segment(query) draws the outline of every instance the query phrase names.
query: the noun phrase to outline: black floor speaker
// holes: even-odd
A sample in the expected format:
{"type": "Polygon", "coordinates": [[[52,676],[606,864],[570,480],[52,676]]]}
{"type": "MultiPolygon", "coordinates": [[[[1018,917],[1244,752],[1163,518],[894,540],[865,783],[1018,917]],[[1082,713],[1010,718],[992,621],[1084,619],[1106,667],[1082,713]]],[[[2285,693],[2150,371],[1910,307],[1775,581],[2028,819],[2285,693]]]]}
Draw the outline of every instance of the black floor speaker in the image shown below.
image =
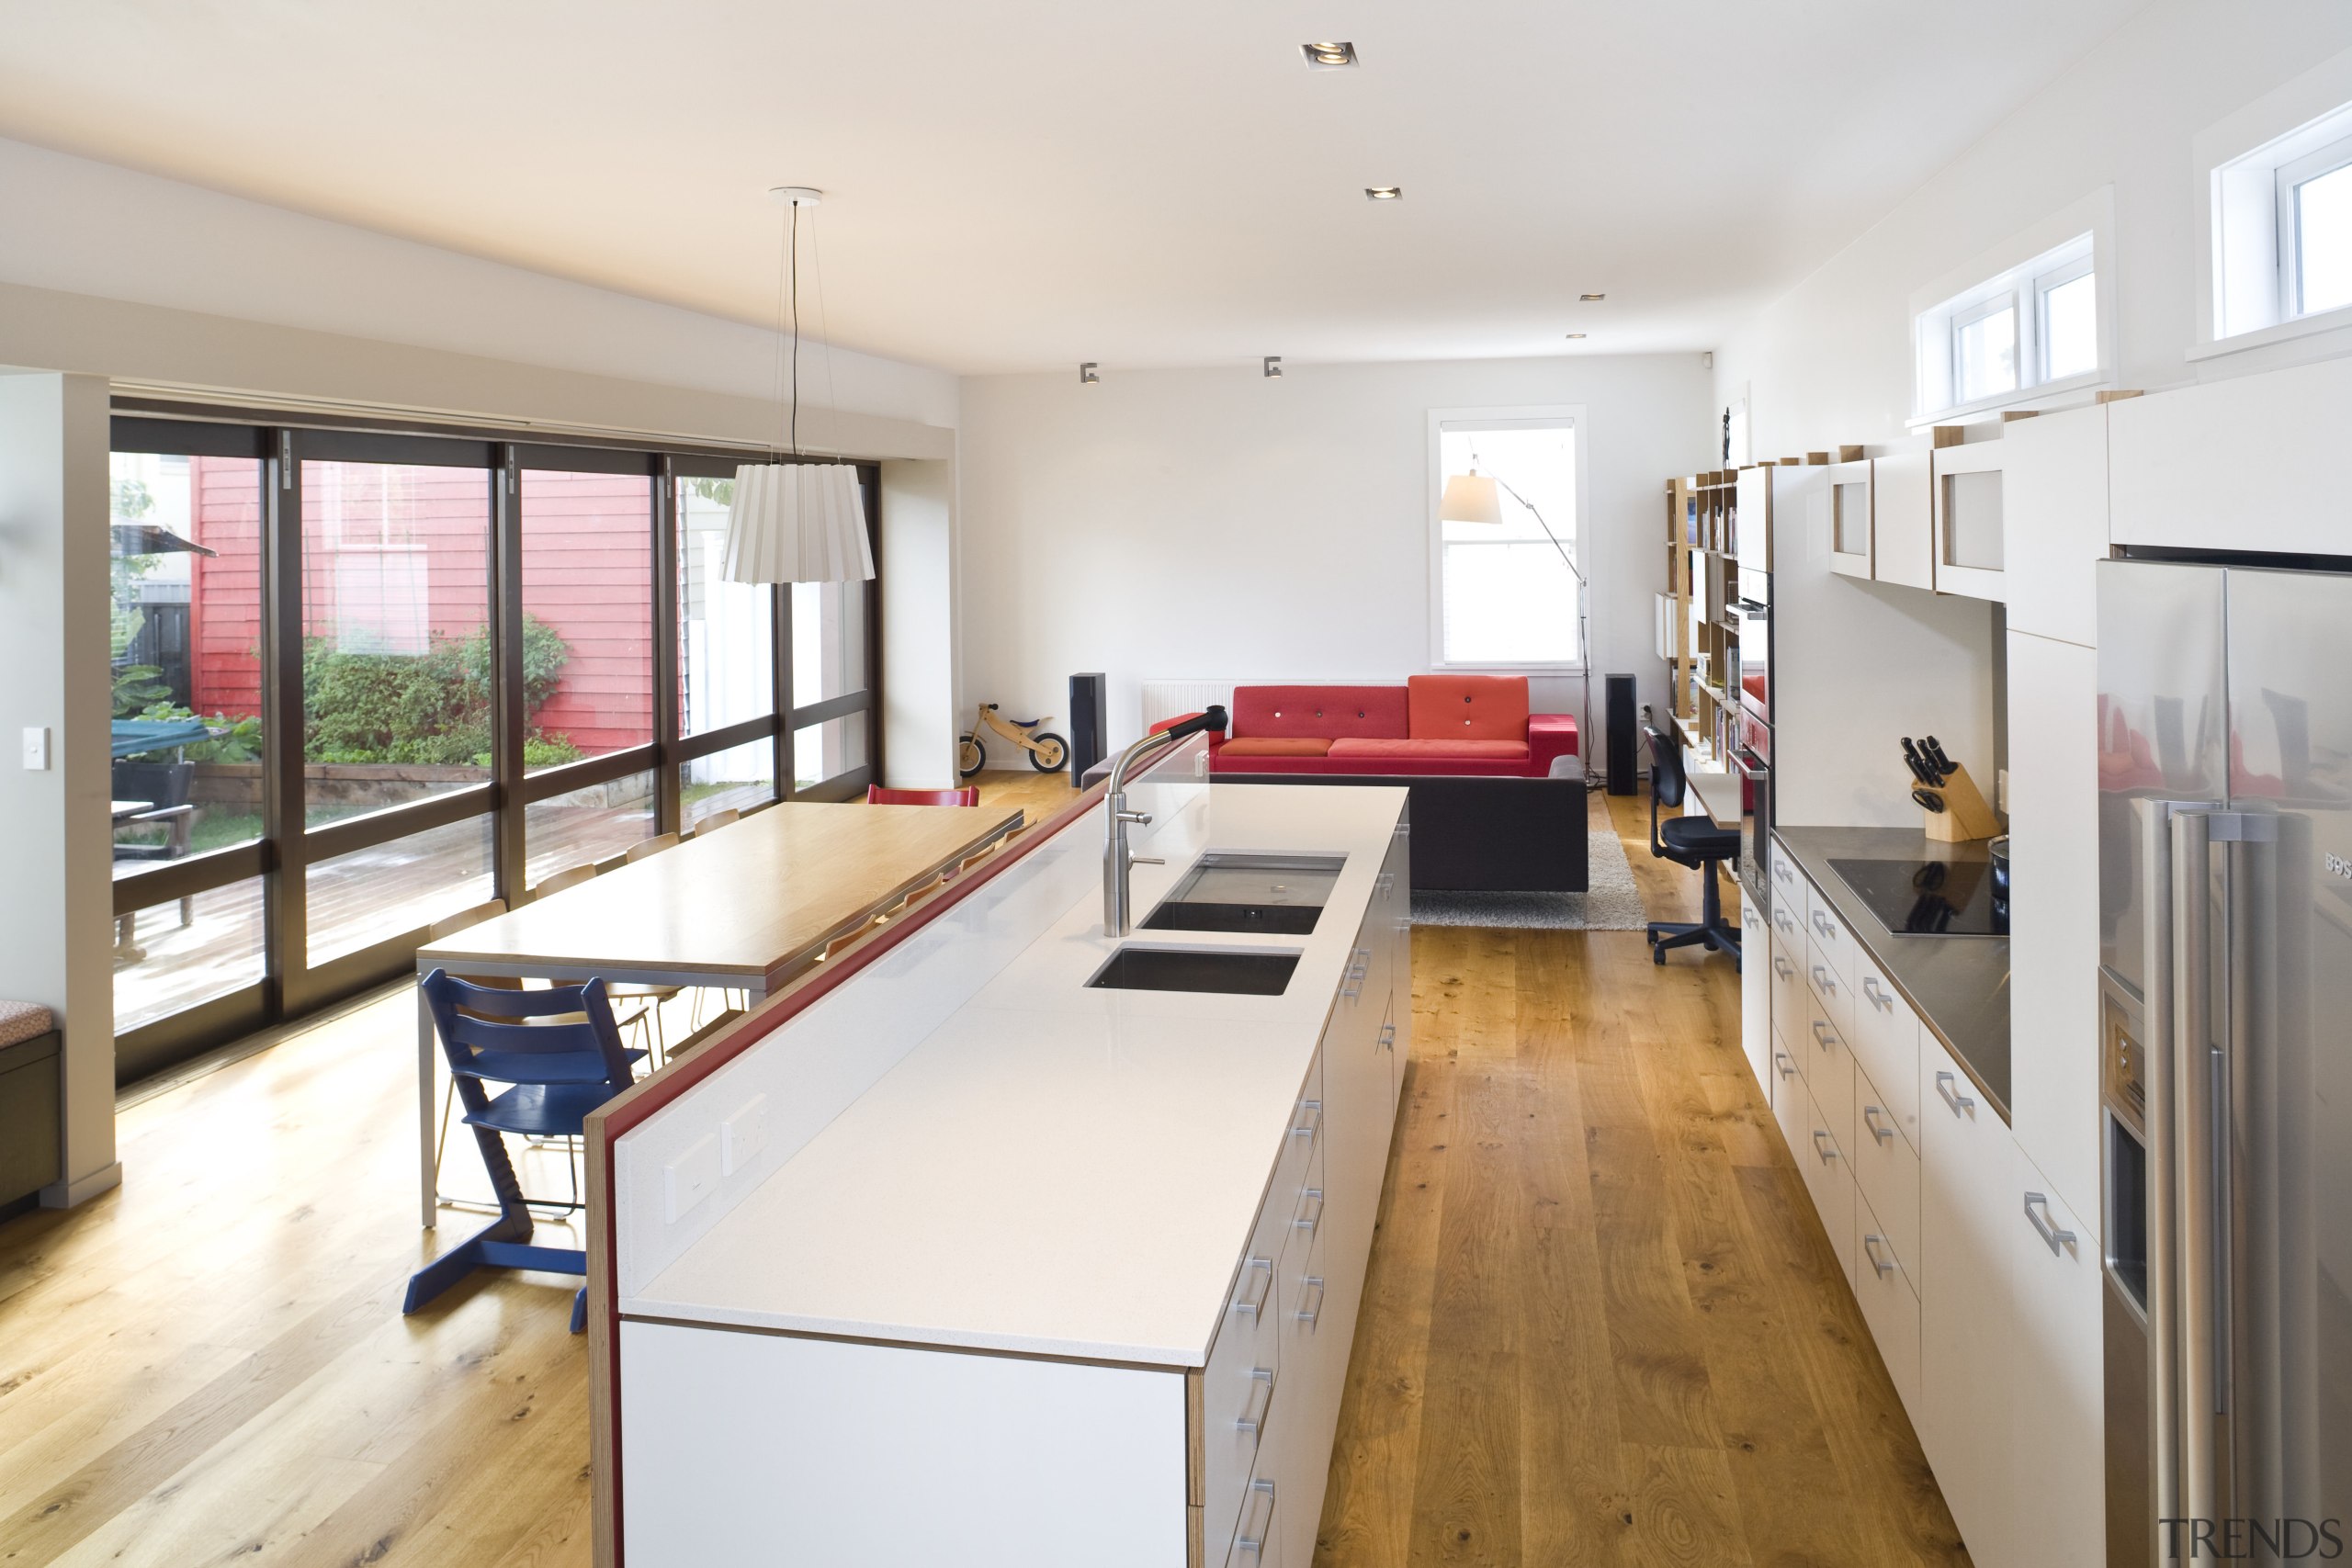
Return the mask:
{"type": "Polygon", "coordinates": [[[1611,795],[1630,795],[1636,792],[1636,765],[1640,751],[1636,731],[1634,678],[1629,674],[1610,674],[1605,679],[1606,789],[1611,795]]]}
{"type": "Polygon", "coordinates": [[[1107,679],[1102,671],[1072,674],[1069,680],[1070,760],[1068,773],[1072,787],[1079,787],[1087,771],[1103,759],[1107,728],[1107,679]]]}

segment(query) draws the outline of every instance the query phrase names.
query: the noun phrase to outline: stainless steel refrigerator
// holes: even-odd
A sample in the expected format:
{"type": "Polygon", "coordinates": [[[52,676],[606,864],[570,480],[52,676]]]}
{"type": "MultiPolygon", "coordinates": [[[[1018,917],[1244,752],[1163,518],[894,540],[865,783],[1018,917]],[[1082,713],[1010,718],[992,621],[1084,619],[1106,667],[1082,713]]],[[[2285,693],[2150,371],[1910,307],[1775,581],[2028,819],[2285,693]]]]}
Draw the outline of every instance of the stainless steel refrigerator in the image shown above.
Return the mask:
{"type": "Polygon", "coordinates": [[[2098,565],[2101,979],[2109,1558],[2115,1563],[2326,1561],[2352,1550],[2352,575],[2167,561],[2105,561],[2098,565]]]}

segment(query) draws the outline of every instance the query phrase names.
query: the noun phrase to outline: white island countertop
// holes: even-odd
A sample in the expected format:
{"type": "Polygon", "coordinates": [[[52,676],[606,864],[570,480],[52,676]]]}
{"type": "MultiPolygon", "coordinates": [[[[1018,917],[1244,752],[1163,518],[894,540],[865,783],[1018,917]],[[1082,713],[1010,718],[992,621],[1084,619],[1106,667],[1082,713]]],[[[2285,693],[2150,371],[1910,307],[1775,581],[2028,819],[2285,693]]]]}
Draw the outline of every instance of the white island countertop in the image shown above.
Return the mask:
{"type": "Polygon", "coordinates": [[[704,1089],[717,1092],[762,1052],[790,1051],[796,1032],[825,1030],[829,1009],[894,1019],[937,1016],[899,1059],[679,1248],[631,1244],[622,1225],[619,1312],[627,1317],[1166,1366],[1202,1364],[1407,798],[1403,788],[1159,784],[1136,789],[1132,802],[1161,818],[1134,838],[1135,852],[1168,861],[1133,870],[1134,907],[1142,919],[1204,851],[1342,854],[1348,860],[1311,936],[1135,931],[1129,944],[1299,951],[1299,964],[1281,997],[1091,989],[1085,984],[1115,948],[1101,927],[1102,809],[1099,805],[991,885],[721,1070],[704,1089]]]}

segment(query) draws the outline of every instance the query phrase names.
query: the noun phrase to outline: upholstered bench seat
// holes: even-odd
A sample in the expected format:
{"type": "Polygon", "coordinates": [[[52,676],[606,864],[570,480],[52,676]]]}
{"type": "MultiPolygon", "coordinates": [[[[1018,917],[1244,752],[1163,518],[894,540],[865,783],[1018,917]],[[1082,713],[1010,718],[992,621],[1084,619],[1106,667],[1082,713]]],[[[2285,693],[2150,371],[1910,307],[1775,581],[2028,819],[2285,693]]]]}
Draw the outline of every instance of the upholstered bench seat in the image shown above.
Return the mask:
{"type": "Polygon", "coordinates": [[[53,1015],[49,1008],[36,1004],[0,1000],[0,1047],[17,1044],[49,1032],[53,1026],[53,1015]]]}
{"type": "Polygon", "coordinates": [[[1525,762],[1531,754],[1528,744],[1511,739],[1343,739],[1330,743],[1329,757],[1367,760],[1414,759],[1429,761],[1497,761],[1525,762]]]}

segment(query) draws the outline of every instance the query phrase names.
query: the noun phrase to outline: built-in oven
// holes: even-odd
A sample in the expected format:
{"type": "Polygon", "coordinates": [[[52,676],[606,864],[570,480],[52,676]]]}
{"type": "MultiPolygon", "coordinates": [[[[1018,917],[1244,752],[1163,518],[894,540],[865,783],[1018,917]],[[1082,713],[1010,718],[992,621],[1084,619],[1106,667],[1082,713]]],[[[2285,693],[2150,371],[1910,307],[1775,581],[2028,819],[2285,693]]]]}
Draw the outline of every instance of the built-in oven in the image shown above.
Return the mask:
{"type": "Polygon", "coordinates": [[[1771,671],[1770,575],[1743,566],[1738,572],[1738,598],[1731,610],[1737,631],[1738,664],[1736,677],[1741,706],[1751,716],[1768,726],[1772,723],[1771,671]]]}
{"type": "Polygon", "coordinates": [[[2144,1007],[2135,989],[2110,972],[2102,972],[2100,1134],[2103,1224],[2102,1328],[2105,1410],[2106,1538],[2109,1568],[2144,1568],[2154,1561],[2154,1473],[2149,1326],[2149,1180],[2146,1126],[2147,1083],[2143,1050],[2144,1007]]]}
{"type": "Polygon", "coordinates": [[[1772,816],[1771,727],[1747,712],[1739,718],[1740,744],[1730,750],[1731,766],[1743,781],[1742,841],[1738,868],[1744,898],[1752,899],[1769,915],[1770,908],[1770,838],[1772,816]]]}

